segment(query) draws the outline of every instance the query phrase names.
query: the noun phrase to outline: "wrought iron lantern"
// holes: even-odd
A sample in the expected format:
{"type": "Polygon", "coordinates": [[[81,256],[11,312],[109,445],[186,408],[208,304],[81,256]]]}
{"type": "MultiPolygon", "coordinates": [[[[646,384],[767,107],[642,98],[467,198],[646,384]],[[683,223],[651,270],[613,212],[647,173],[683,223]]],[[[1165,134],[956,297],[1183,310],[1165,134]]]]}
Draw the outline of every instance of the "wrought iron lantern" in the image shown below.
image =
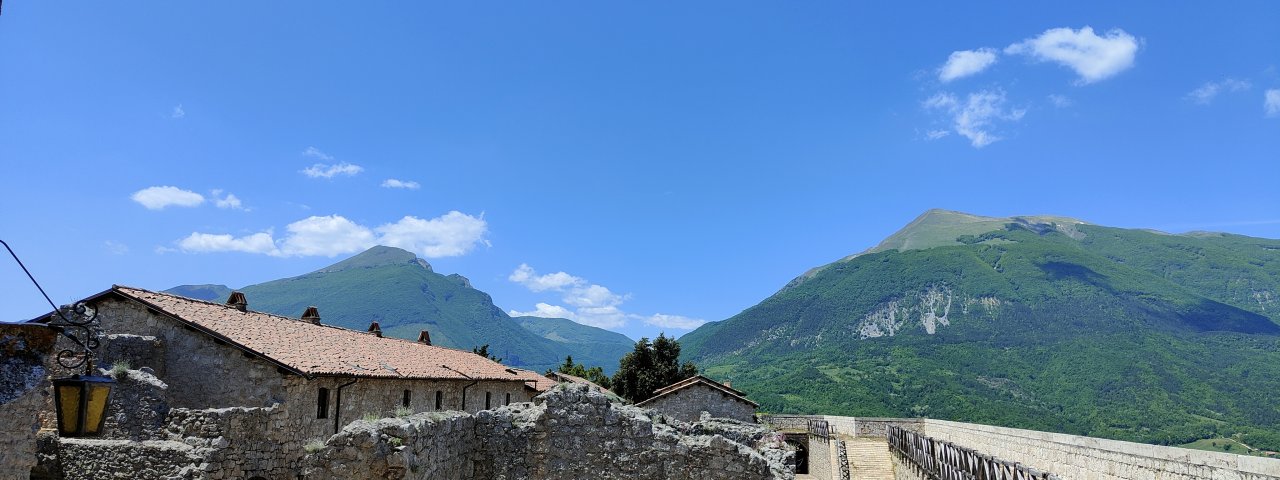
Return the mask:
{"type": "Polygon", "coordinates": [[[59,310],[59,316],[50,321],[48,325],[60,329],[62,334],[80,346],[80,353],[67,349],[57,352],[57,361],[63,368],[74,369],[84,365],[84,375],[75,375],[53,379],[54,397],[59,435],[66,437],[96,436],[101,432],[106,416],[106,410],[115,381],[109,377],[93,375],[92,351],[99,346],[99,331],[95,322],[97,311],[91,311],[81,302],[72,307],[75,320],[70,319],[59,310]],[[68,332],[70,328],[78,329],[78,332],[68,332]]]}
{"type": "Polygon", "coordinates": [[[114,380],[108,377],[76,375],[53,380],[59,436],[67,437],[95,436],[101,432],[106,416],[106,409],[114,380]]]}
{"type": "Polygon", "coordinates": [[[82,301],[69,308],[73,314],[74,320],[64,313],[68,308],[58,308],[6,242],[0,241],[35,285],[54,311],[46,325],[54,329],[76,344],[77,350],[63,349],[56,354],[57,363],[70,371],[83,366],[85,375],[75,375],[53,379],[55,407],[59,434],[66,437],[94,436],[101,433],[114,380],[108,377],[92,375],[93,371],[92,353],[100,344],[100,324],[96,321],[98,312],[87,307],[82,301]]]}

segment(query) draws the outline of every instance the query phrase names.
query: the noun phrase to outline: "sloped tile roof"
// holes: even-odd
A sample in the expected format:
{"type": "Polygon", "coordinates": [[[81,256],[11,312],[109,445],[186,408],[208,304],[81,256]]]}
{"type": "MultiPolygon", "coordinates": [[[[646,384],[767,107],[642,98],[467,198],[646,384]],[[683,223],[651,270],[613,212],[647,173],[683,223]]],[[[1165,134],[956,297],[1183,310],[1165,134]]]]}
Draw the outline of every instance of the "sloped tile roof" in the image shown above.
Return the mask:
{"type": "Polygon", "coordinates": [[[520,379],[525,381],[526,386],[540,393],[545,392],[556,386],[558,382],[534,371],[516,368],[510,368],[518,375],[520,379]]]}
{"type": "Polygon", "coordinates": [[[636,406],[643,406],[658,399],[692,386],[701,384],[721,392],[730,397],[749,404],[758,408],[758,404],[746,398],[744,393],[708,378],[701,375],[694,376],[659,389],[654,392],[654,396],[636,404],[636,406]]]}
{"type": "Polygon", "coordinates": [[[144,304],[192,327],[307,376],[345,376],[422,379],[474,379],[523,381],[520,377],[502,365],[468,351],[457,350],[400,339],[379,337],[371,334],[328,325],[318,325],[293,318],[252,311],[242,312],[231,306],[136,288],[116,285],[110,291],[144,304]]]}

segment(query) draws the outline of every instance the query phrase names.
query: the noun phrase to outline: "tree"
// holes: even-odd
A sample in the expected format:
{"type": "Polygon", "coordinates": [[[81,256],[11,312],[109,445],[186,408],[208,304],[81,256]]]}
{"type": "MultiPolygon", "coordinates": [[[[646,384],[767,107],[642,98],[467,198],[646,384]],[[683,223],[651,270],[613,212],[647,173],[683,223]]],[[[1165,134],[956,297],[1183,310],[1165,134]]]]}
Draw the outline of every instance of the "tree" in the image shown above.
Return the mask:
{"type": "Polygon", "coordinates": [[[592,382],[606,389],[610,388],[611,382],[610,377],[604,374],[602,367],[597,366],[588,368],[581,364],[575,363],[571,356],[566,356],[565,363],[559,366],[557,371],[561,373],[580,377],[592,382]]]}
{"type": "Polygon", "coordinates": [[[620,360],[619,369],[613,376],[611,390],[632,402],[639,402],[650,398],[655,390],[688,378],[698,374],[698,369],[691,362],[679,363],[680,345],[674,338],[667,337],[661,333],[651,344],[647,338],[643,338],[635,344],[633,351],[627,354],[620,360]]]}
{"type": "Polygon", "coordinates": [[[474,353],[498,363],[502,363],[502,358],[496,356],[489,353],[488,349],[490,344],[486,344],[478,347],[473,347],[473,353],[474,353]]]}

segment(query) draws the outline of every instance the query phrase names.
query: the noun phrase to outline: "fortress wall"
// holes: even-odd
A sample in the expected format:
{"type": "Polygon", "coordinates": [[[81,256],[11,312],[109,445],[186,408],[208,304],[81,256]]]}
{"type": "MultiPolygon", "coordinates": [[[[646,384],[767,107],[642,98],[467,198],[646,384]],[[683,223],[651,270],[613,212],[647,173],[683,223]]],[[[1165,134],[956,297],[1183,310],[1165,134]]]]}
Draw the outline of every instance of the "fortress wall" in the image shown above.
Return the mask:
{"type": "Polygon", "coordinates": [[[1079,479],[1118,480],[1141,479],[1190,480],[1211,478],[1221,480],[1280,480],[1280,460],[1120,441],[1072,435],[936,420],[923,420],[921,433],[1009,461],[1022,463],[1040,470],[1056,474],[1063,480],[1079,479]]]}
{"type": "Polygon", "coordinates": [[[53,351],[56,334],[52,329],[42,326],[15,324],[0,324],[0,427],[0,478],[27,478],[36,463],[36,433],[39,427],[38,414],[48,399],[50,388],[45,356],[53,351]]]}
{"type": "Polygon", "coordinates": [[[832,467],[834,456],[834,440],[813,435],[809,435],[809,473],[812,478],[822,480],[833,480],[839,478],[839,473],[834,471],[832,467]]]}

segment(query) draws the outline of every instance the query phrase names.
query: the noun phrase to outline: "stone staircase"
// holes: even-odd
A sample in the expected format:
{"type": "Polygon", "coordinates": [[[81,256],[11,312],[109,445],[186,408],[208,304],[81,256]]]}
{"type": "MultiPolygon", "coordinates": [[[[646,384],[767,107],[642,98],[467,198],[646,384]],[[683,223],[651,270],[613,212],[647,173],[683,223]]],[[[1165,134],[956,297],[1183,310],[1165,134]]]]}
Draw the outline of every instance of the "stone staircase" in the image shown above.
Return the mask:
{"type": "Polygon", "coordinates": [[[871,438],[859,437],[845,440],[847,456],[850,467],[850,480],[894,480],[893,462],[886,440],[881,438],[871,438]]]}

